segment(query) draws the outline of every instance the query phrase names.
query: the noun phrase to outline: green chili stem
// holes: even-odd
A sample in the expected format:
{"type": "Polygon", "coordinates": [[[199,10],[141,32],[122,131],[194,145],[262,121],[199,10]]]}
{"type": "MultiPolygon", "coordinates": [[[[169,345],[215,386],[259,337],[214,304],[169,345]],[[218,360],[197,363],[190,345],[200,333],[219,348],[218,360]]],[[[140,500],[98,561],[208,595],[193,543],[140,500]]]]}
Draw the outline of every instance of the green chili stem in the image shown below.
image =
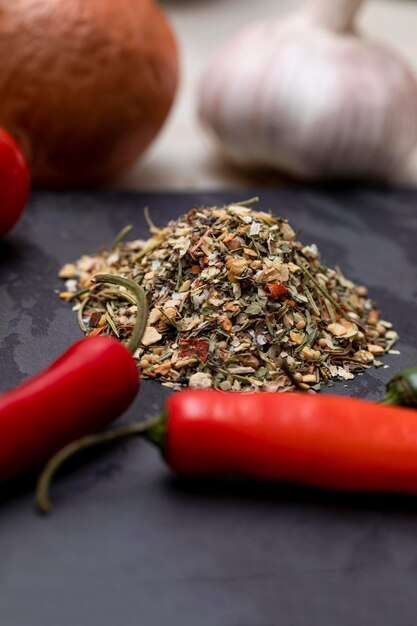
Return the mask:
{"type": "MultiPolygon", "coordinates": [[[[160,445],[162,445],[163,427],[166,418],[161,414],[144,422],[136,423],[101,433],[89,435],[80,438],[64,447],[53,456],[47,464],[40,475],[36,486],[35,499],[36,505],[40,512],[46,514],[50,512],[52,507],[51,501],[49,495],[51,484],[58,470],[71,458],[81,452],[89,449],[113,443],[128,438],[141,436],[149,432],[157,432],[160,436],[160,445]]],[[[152,440],[156,442],[155,436],[151,435],[152,440]]]]}
{"type": "Polygon", "coordinates": [[[385,394],[379,401],[381,404],[392,405],[397,405],[401,404],[401,399],[398,395],[394,390],[388,390],[385,394]]]}
{"type": "Polygon", "coordinates": [[[417,406],[417,366],[412,366],[404,369],[395,374],[387,384],[386,393],[382,399],[381,402],[385,404],[391,404],[416,408],[417,406]]]}
{"type": "Polygon", "coordinates": [[[111,252],[114,252],[117,248],[121,242],[124,237],[132,230],[133,226],[131,225],[126,225],[116,236],[112,244],[111,248],[111,252]]]}
{"type": "Polygon", "coordinates": [[[109,283],[125,287],[135,295],[137,302],[137,320],[129,341],[127,347],[132,354],[135,353],[141,341],[147,325],[148,313],[147,301],[145,292],[142,287],[133,281],[119,276],[108,274],[101,274],[94,277],[93,282],[98,283],[109,283]]]}

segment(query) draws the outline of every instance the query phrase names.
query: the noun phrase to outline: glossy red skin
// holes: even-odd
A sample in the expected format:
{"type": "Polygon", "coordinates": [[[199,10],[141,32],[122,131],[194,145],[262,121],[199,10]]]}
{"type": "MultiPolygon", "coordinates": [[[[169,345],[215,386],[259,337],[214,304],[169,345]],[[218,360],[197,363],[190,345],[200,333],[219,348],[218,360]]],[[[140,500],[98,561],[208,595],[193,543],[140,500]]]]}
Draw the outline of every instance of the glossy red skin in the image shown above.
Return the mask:
{"type": "Polygon", "coordinates": [[[391,492],[417,494],[417,412],[410,409],[380,405],[352,398],[298,393],[262,394],[225,393],[207,390],[188,390],[170,396],[167,403],[167,434],[165,458],[175,473],[186,475],[242,475],[266,480],[292,482],[337,490],[391,492]]]}
{"type": "Polygon", "coordinates": [[[0,480],[4,480],[45,463],[53,454],[76,438],[100,430],[123,413],[135,398],[139,388],[139,378],[136,364],[129,351],[116,340],[106,336],[83,339],[77,342],[46,370],[16,388],[0,396],[0,480]]]}
{"type": "Polygon", "coordinates": [[[29,170],[23,153],[19,145],[7,131],[0,129],[0,238],[12,229],[20,218],[26,205],[29,193],[30,185],[30,179],[29,170]]]}

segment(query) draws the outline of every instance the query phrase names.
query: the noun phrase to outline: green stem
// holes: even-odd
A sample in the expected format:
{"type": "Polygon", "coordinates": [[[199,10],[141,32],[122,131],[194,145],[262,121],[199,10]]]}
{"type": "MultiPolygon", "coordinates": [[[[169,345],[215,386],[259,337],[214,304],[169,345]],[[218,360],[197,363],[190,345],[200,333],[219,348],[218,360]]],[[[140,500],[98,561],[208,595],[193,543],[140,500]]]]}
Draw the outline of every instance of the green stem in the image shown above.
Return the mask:
{"type": "Polygon", "coordinates": [[[102,274],[95,276],[92,282],[99,283],[108,283],[123,286],[134,294],[137,302],[137,320],[126,348],[133,354],[135,353],[140,343],[147,326],[148,311],[146,295],[144,289],[139,285],[133,281],[119,276],[108,274],[102,274]]]}
{"type": "Polygon", "coordinates": [[[87,333],[87,328],[84,323],[83,320],[83,313],[86,306],[90,298],[86,298],[81,302],[77,312],[77,318],[79,325],[81,329],[84,333],[87,333]]]}
{"type": "Polygon", "coordinates": [[[396,392],[392,390],[387,390],[387,391],[383,397],[379,401],[381,404],[397,406],[402,404],[400,400],[401,400],[396,392]]]}
{"type": "Polygon", "coordinates": [[[41,473],[36,486],[35,500],[38,510],[45,514],[50,513],[52,506],[49,495],[52,482],[57,472],[68,460],[81,452],[93,448],[99,447],[129,438],[147,435],[150,440],[163,449],[166,429],[166,419],[164,413],[157,416],[146,421],[125,426],[102,433],[89,435],[80,438],[64,447],[51,458],[41,473]]]}
{"type": "Polygon", "coordinates": [[[132,230],[133,226],[131,225],[126,225],[116,236],[112,244],[111,248],[111,252],[114,252],[118,247],[124,237],[132,230]]]}
{"type": "Polygon", "coordinates": [[[387,391],[381,401],[383,404],[392,404],[413,407],[417,407],[417,366],[413,366],[404,369],[397,373],[387,384],[387,391]]]}
{"type": "Polygon", "coordinates": [[[160,228],[156,227],[151,218],[150,215],[149,207],[145,206],[143,210],[145,219],[148,225],[149,230],[153,235],[158,234],[161,230],[160,228]]]}
{"type": "Polygon", "coordinates": [[[317,290],[321,292],[324,297],[330,301],[338,313],[343,317],[350,322],[354,321],[348,316],[348,315],[329,294],[326,289],[322,287],[319,283],[304,265],[301,261],[299,265],[300,268],[315,286],[317,290]]]}
{"type": "Polygon", "coordinates": [[[250,206],[259,202],[259,197],[256,196],[246,200],[235,203],[236,205],[243,206],[250,206]]]}

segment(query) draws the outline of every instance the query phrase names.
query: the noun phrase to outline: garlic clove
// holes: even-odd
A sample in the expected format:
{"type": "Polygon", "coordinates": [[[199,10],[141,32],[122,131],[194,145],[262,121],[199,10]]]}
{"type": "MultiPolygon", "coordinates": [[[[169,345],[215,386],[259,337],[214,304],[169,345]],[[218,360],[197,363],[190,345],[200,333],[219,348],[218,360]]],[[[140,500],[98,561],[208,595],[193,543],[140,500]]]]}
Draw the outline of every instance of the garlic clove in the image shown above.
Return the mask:
{"type": "Polygon", "coordinates": [[[351,30],[352,16],[361,3],[357,0],[312,0],[308,8],[285,19],[277,19],[253,25],[224,46],[214,57],[203,76],[200,93],[200,117],[218,139],[228,155],[237,162],[272,167],[309,179],[343,178],[398,179],[417,142],[417,83],[411,71],[394,52],[379,44],[362,39],[351,30]],[[334,3],[345,10],[334,15],[324,10],[334,3]]]}

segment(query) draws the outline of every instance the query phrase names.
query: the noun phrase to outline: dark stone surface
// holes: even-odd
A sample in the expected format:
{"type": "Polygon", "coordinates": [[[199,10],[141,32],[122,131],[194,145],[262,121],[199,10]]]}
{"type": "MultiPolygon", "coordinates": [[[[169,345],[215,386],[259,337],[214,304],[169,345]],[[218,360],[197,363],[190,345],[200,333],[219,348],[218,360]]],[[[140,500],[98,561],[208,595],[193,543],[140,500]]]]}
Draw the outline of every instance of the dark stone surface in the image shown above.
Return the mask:
{"type": "MultiPolygon", "coordinates": [[[[54,489],[56,508],[52,517],[44,519],[34,513],[32,502],[33,476],[2,487],[0,518],[0,624],[7,626],[115,626],[165,626],[324,626],[415,625],[417,614],[417,500],[409,498],[346,496],[299,488],[258,484],[249,481],[185,482],[172,477],[155,451],[143,442],[133,441],[75,464],[54,489]]],[[[366,285],[383,310],[383,317],[394,322],[400,333],[399,356],[386,356],[390,369],[371,370],[346,386],[339,384],[330,391],[377,399],[393,371],[417,361],[416,330],[417,296],[417,191],[255,190],[213,194],[36,193],[19,227],[0,246],[0,390],[6,390],[42,369],[80,335],[71,307],[60,301],[54,291],[62,287],[57,275],[61,265],[112,241],[114,234],[127,223],[134,224],[133,236],[147,236],[142,207],[148,206],[157,226],[190,209],[194,203],[210,204],[260,195],[262,208],[289,218],[305,243],[317,243],[327,264],[341,266],[348,277],[366,285]]],[[[157,383],[145,381],[137,400],[124,419],[155,414],[169,392],[157,383]]]]}

